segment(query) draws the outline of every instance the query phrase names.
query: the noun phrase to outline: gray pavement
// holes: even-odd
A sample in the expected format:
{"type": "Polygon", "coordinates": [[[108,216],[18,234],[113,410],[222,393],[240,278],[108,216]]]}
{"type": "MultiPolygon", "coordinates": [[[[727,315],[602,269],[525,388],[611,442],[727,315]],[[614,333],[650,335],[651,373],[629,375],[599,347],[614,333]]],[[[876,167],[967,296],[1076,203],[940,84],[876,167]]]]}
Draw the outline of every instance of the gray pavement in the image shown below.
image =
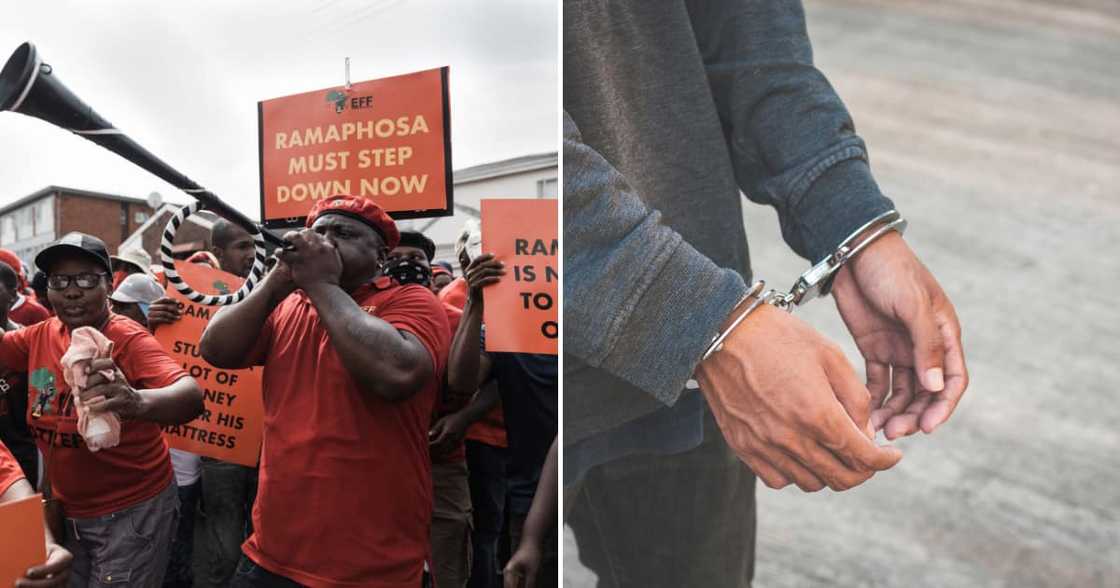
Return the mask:
{"type": "MultiPolygon", "coordinates": [[[[906,239],[941,282],[960,314],[973,384],[954,418],[934,435],[899,441],[906,457],[898,467],[849,492],[804,494],[794,488],[774,492],[760,485],[756,586],[1120,586],[1120,310],[1114,300],[1120,290],[1120,1],[1102,0],[811,1],[806,4],[817,61],[852,110],[859,132],[868,141],[873,169],[882,187],[912,221],[906,239]]],[[[746,214],[756,274],[783,285],[806,268],[780,241],[773,211],[748,203],[746,214]]],[[[842,345],[859,369],[863,365],[829,299],[801,311],[799,315],[842,345]]],[[[594,577],[580,565],[570,532],[565,537],[565,587],[594,586],[594,577]]]]}

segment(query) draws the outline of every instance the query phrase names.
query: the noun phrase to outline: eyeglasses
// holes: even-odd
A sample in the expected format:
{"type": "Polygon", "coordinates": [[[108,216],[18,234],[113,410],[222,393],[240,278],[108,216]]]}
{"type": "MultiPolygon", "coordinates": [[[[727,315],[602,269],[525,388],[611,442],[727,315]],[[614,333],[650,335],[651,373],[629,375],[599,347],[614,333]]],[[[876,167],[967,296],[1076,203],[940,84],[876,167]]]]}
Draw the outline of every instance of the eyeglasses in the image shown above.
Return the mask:
{"type": "Polygon", "coordinates": [[[72,282],[76,284],[78,288],[87,290],[95,288],[99,285],[102,277],[108,277],[108,274],[102,273],[83,273],[74,275],[60,274],[52,274],[47,277],[47,288],[53,290],[64,290],[68,288],[72,282]]]}

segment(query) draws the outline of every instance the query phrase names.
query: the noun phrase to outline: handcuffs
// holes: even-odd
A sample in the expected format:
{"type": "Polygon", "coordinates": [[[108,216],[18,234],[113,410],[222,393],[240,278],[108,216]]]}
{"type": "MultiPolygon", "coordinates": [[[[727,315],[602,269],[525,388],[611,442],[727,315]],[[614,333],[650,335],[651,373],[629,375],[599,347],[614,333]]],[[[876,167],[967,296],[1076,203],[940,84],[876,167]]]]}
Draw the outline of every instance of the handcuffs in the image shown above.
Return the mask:
{"type": "MultiPolygon", "coordinates": [[[[856,230],[843,241],[834,252],[803,273],[787,293],[773,289],[764,291],[765,282],[761,280],[754,283],[750,289],[736,304],[736,309],[751,297],[756,298],[723,330],[714,336],[701,358],[701,362],[722,349],[725,341],[738,326],[753,312],[765,303],[790,312],[815,298],[829,293],[835,275],[843,265],[852,259],[871,243],[891,231],[903,234],[908,222],[895,210],[890,210],[874,218],[856,230]],[[856,242],[864,231],[879,225],[874,232],[856,242]]],[[[698,387],[695,380],[689,380],[687,385],[690,389],[698,387]]]]}

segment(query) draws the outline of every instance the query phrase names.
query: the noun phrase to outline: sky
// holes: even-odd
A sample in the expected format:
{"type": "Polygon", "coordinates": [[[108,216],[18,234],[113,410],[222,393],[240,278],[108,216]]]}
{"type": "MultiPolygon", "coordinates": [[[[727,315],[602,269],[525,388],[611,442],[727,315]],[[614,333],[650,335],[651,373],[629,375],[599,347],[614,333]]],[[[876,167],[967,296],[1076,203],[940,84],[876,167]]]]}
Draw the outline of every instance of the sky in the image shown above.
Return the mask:
{"type": "MultiPolygon", "coordinates": [[[[311,0],[296,2],[237,1],[150,2],[137,0],[20,2],[5,7],[0,26],[0,60],[5,60],[24,40],[33,42],[56,76],[86,103],[145,148],[252,218],[259,218],[259,177],[257,139],[257,101],[344,84],[346,56],[351,58],[351,81],[356,82],[449,65],[453,167],[457,169],[527,154],[556,151],[558,139],[558,0],[311,0]]],[[[51,184],[145,198],[155,190],[167,201],[186,203],[190,197],[117,155],[39,119],[3,111],[0,115],[0,207],[51,184]]]]}

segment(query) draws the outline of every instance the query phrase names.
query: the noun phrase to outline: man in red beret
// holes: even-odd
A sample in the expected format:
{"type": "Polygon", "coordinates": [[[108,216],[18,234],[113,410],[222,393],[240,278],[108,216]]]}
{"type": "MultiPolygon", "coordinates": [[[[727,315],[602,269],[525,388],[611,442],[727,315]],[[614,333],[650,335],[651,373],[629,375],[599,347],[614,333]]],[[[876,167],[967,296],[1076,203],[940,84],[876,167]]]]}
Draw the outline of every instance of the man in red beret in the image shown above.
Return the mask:
{"type": "Polygon", "coordinates": [[[219,311],[205,331],[200,345],[203,357],[215,366],[231,369],[264,364],[264,438],[258,494],[253,514],[254,534],[242,545],[245,553],[231,586],[366,586],[380,588],[412,588],[419,587],[428,550],[432,492],[427,433],[450,338],[446,314],[429,290],[418,284],[400,285],[381,273],[382,262],[400,239],[394,221],[368,199],[338,195],[318,202],[309,215],[306,229],[284,235],[293,247],[280,253],[280,263],[243,302],[219,311]]]}

